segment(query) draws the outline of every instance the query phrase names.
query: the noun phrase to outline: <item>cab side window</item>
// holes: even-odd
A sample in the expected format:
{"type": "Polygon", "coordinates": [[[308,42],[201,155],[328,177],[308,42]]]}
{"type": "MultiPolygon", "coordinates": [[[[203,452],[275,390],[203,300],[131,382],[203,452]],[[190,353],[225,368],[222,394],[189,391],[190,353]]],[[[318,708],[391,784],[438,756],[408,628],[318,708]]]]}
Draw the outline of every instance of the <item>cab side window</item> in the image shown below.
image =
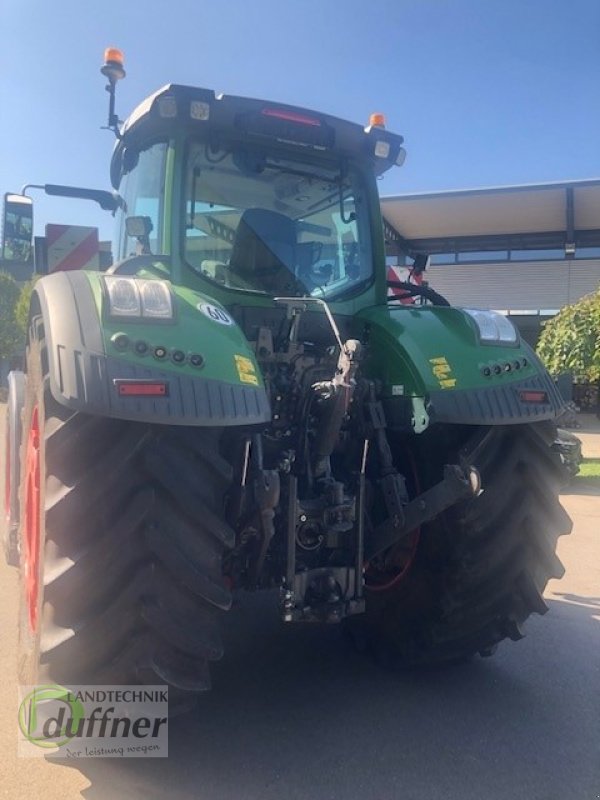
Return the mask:
{"type": "Polygon", "coordinates": [[[136,253],[136,241],[127,235],[125,228],[125,219],[130,216],[144,216],[149,218],[152,226],[149,238],[151,252],[155,254],[163,252],[162,229],[167,142],[158,142],[140,152],[131,168],[124,176],[121,186],[121,194],[125,202],[125,207],[121,213],[117,245],[114,249],[119,261],[136,253]]]}

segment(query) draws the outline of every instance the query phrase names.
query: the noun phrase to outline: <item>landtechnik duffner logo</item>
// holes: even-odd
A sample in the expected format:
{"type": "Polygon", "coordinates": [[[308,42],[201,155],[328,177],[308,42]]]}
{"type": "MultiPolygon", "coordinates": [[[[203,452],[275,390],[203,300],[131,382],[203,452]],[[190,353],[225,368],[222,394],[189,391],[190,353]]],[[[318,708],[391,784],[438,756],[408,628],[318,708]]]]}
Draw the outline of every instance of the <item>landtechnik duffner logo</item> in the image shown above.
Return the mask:
{"type": "Polygon", "coordinates": [[[42,756],[65,759],[109,757],[168,757],[168,686],[63,686],[51,685],[19,686],[18,728],[19,732],[19,755],[23,757],[42,756]]]}

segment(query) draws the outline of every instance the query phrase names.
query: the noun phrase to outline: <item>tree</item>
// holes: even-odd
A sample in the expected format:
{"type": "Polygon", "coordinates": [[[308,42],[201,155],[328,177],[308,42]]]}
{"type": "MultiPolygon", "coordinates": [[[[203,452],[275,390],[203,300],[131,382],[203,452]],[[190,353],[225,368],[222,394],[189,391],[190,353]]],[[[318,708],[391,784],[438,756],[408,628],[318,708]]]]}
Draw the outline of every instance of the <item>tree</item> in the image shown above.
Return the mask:
{"type": "Polygon", "coordinates": [[[582,298],[576,303],[565,307],[553,318],[545,323],[537,347],[537,352],[551,374],[555,376],[566,371],[572,371],[575,381],[591,383],[600,381],[600,288],[597,291],[582,298]]]}
{"type": "Polygon", "coordinates": [[[13,277],[5,273],[0,272],[0,359],[9,359],[17,354],[22,344],[23,336],[16,322],[15,311],[20,292],[19,286],[13,277]]]}
{"type": "Polygon", "coordinates": [[[24,336],[27,332],[29,320],[29,310],[32,292],[35,284],[40,275],[34,277],[22,286],[15,309],[15,318],[17,326],[24,336]]]}

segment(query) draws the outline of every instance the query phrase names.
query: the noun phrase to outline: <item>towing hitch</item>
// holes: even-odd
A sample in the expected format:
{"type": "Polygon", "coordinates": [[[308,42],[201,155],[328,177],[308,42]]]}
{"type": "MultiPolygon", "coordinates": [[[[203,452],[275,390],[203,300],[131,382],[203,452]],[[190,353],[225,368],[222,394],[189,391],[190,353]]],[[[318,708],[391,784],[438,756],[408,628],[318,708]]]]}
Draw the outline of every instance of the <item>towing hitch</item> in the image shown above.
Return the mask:
{"type": "Polygon", "coordinates": [[[383,551],[393,546],[421,525],[432,520],[445,510],[462,500],[477,496],[482,492],[479,471],[474,466],[464,467],[454,464],[444,465],[444,476],[442,480],[403,507],[403,520],[396,516],[389,518],[377,527],[365,545],[365,558],[370,560],[383,551]]]}

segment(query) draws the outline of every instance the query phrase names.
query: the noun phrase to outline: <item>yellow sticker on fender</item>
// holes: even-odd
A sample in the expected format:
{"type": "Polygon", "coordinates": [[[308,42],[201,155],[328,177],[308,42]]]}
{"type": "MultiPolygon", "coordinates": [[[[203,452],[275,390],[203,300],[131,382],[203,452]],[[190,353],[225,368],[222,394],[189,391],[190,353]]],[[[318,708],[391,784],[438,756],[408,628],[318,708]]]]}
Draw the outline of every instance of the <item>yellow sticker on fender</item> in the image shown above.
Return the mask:
{"type": "Polygon", "coordinates": [[[235,363],[240,381],[247,384],[258,385],[259,381],[255,373],[255,368],[252,360],[244,356],[236,354],[234,357],[235,363]]]}
{"type": "Polygon", "coordinates": [[[432,371],[439,384],[442,389],[454,388],[456,384],[456,378],[452,377],[452,369],[445,357],[437,357],[428,360],[432,366],[432,371]]]}
{"type": "Polygon", "coordinates": [[[448,379],[440,379],[440,384],[441,388],[454,388],[456,384],[456,379],[452,378],[448,379]]]}

